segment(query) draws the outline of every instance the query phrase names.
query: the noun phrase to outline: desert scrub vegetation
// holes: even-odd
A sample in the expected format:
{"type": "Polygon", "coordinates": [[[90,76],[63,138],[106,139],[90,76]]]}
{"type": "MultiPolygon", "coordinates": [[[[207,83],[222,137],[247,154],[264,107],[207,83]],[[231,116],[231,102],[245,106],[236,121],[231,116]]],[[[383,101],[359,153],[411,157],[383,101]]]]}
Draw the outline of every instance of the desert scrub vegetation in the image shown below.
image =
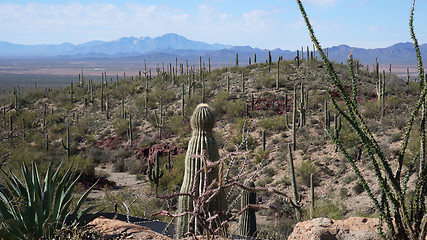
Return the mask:
{"type": "MultiPolygon", "coordinates": [[[[343,145],[336,136],[331,134],[330,129],[325,128],[331,138],[345,157],[360,180],[360,184],[367,193],[379,214],[380,222],[386,225],[389,233],[393,239],[424,239],[426,235],[427,217],[425,203],[426,197],[425,192],[427,188],[425,158],[425,100],[427,89],[424,77],[423,66],[417,39],[414,32],[413,23],[415,0],[413,2],[409,21],[411,35],[417,56],[419,80],[421,92],[417,101],[412,107],[411,113],[408,119],[401,148],[395,166],[386,159],[384,150],[379,145],[376,139],[364,121],[357,108],[357,89],[352,56],[349,57],[349,70],[352,81],[352,94],[346,92],[341,81],[336,72],[324,53],[309,21],[302,3],[298,0],[300,10],[305,20],[310,36],[318,51],[323,61],[332,83],[339,91],[342,99],[345,103],[345,107],[338,106],[329,91],[331,101],[340,114],[350,123],[362,142],[370,158],[379,186],[380,197],[372,192],[372,186],[360,170],[348,153],[348,148],[343,145]],[[415,123],[415,118],[420,118],[420,148],[407,170],[403,169],[406,150],[412,128],[415,123]],[[408,180],[411,175],[415,175],[417,184],[414,190],[416,194],[408,197],[407,188],[408,180]]],[[[382,238],[387,239],[381,224],[378,232],[382,238]]],[[[384,98],[384,89],[380,89],[381,93],[380,97],[384,98]]],[[[384,105],[382,105],[382,117],[384,117],[384,105]]],[[[356,187],[356,194],[360,191],[361,187],[356,187]]],[[[383,84],[376,87],[385,88],[383,84]]]]}
{"type": "MultiPolygon", "coordinates": [[[[283,59],[258,59],[256,64],[245,66],[241,58],[238,66],[211,69],[184,64],[172,75],[170,69],[152,69],[152,75],[147,69],[140,76],[108,75],[108,81],[91,81],[88,75],[83,82],[74,79],[72,89],[69,81],[63,88],[21,90],[17,87],[0,96],[0,167],[20,175],[20,164],[35,162],[41,175],[46,174],[50,161],[54,169],[62,163],[65,169],[71,166],[76,167],[83,173],[80,184],[84,185],[96,178],[109,176],[97,176],[96,167],[127,173],[143,181],[143,195],[132,189],[104,189],[106,199],[93,199],[108,211],[113,211],[113,204],[118,203],[120,213],[129,213],[122,203],[130,204],[136,198],[129,214],[151,218],[151,213],[166,210],[175,215],[178,199],[158,199],[154,196],[178,193],[183,178],[185,153],[191,138],[190,117],[200,102],[210,104],[216,116],[213,134],[217,141],[220,156],[223,157],[224,184],[232,179],[239,184],[246,184],[245,179],[251,179],[261,189],[273,188],[288,193],[289,197],[301,211],[285,200],[278,201],[273,193],[257,192],[260,206],[271,207],[268,211],[257,211],[258,221],[258,237],[285,239],[297,221],[310,218],[310,177],[313,173],[316,211],[313,216],[327,216],[335,218],[354,216],[364,207],[369,196],[376,199],[378,207],[371,212],[387,224],[388,207],[393,218],[393,209],[423,209],[415,203],[422,198],[423,190],[415,188],[412,181],[408,182],[406,196],[403,190],[398,195],[405,199],[405,206],[393,195],[399,193],[396,174],[401,162],[400,178],[410,175],[415,179],[420,171],[422,117],[414,118],[408,141],[399,131],[407,131],[408,108],[418,104],[420,95],[424,89],[418,81],[406,83],[392,74],[387,74],[384,104],[378,98],[376,86],[378,80],[376,71],[366,71],[364,66],[355,67],[356,58],[341,64],[323,62],[316,51],[317,58],[283,59]],[[155,152],[160,155],[158,181],[149,181],[147,160],[155,167],[155,152]],[[364,179],[367,185],[380,182],[381,186],[374,185],[370,192],[366,189],[358,174],[349,169],[355,165],[362,172],[372,172],[364,179]],[[295,141],[295,148],[291,151],[295,173],[292,177],[287,144],[295,141]],[[280,226],[272,226],[278,211],[280,226]],[[341,85],[330,85],[337,78],[342,79],[341,85]],[[171,168],[167,166],[167,153],[171,154],[171,168]],[[325,101],[328,105],[329,117],[325,117],[325,101]],[[393,179],[387,169],[387,160],[393,173],[393,179]],[[293,104],[295,86],[297,87],[295,108],[293,104]],[[395,145],[406,143],[405,151],[395,145]],[[340,117],[341,123],[334,124],[335,116],[340,117]],[[337,148],[331,138],[341,143],[337,148]],[[279,85],[275,84],[279,68],[279,85]],[[324,71],[334,68],[335,74],[324,71]],[[347,158],[358,159],[352,164],[347,158]],[[299,91],[304,86],[303,98],[299,91]],[[325,128],[331,134],[325,137],[325,128]],[[334,186],[325,190],[322,186],[334,186]],[[372,177],[380,174],[379,180],[372,177]],[[295,123],[292,115],[295,109],[295,123]],[[67,128],[71,132],[67,138],[67,128]]],[[[227,195],[228,215],[239,212],[241,188],[233,185],[227,195]]],[[[392,223],[397,232],[410,231],[406,222],[401,224],[392,223]]],[[[414,227],[419,219],[414,215],[407,219],[414,227]]],[[[172,217],[162,216],[162,220],[172,221],[172,217]]]]}

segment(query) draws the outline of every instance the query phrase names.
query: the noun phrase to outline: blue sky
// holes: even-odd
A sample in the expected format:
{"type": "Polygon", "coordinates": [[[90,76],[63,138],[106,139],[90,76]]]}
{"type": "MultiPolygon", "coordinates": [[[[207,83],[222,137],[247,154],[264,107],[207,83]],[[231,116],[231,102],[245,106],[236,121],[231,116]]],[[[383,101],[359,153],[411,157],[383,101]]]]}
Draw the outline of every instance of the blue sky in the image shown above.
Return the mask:
{"type": "MultiPolygon", "coordinates": [[[[136,37],[147,36],[154,37],[173,32],[194,40],[215,43],[273,49],[278,48],[292,50],[298,49],[302,46],[311,45],[306,28],[295,0],[203,0],[177,1],[155,0],[126,1],[120,0],[99,1],[83,0],[68,1],[64,0],[49,1],[3,0],[0,3],[0,41],[24,44],[47,44],[68,42],[76,44],[94,40],[111,41],[123,37],[136,37]]],[[[345,44],[355,47],[373,48],[390,46],[395,43],[411,41],[408,26],[409,12],[413,0],[302,0],[317,35],[324,47],[345,44]]],[[[427,43],[427,0],[418,0],[416,4],[415,17],[415,30],[420,43],[427,43]]]]}

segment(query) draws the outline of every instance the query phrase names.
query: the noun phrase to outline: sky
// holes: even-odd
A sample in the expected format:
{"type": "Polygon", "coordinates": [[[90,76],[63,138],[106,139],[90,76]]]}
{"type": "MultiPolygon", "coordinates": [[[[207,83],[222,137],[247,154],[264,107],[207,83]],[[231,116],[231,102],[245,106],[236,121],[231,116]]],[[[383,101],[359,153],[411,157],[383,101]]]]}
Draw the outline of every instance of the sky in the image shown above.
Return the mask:
{"type": "MultiPolygon", "coordinates": [[[[311,44],[306,27],[295,0],[183,0],[179,1],[153,0],[108,0],[104,1],[78,0],[71,1],[63,0],[50,1],[46,0],[31,1],[23,0],[0,0],[0,41],[22,44],[52,44],[69,43],[78,44],[94,40],[111,41],[124,37],[156,37],[168,33],[175,33],[192,40],[238,46],[248,46],[269,49],[295,50],[311,44]]],[[[408,24],[412,0],[302,0],[317,36],[324,48],[344,44],[354,47],[373,48],[387,47],[399,42],[411,41],[408,24]]],[[[419,43],[427,43],[427,0],[417,0],[415,11],[415,30],[419,43]]]]}

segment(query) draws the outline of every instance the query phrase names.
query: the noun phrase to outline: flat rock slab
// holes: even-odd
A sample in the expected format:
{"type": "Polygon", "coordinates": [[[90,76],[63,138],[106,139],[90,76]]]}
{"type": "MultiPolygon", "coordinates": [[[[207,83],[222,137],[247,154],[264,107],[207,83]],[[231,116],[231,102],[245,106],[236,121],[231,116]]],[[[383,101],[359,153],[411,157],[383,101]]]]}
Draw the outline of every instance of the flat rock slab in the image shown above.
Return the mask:
{"type": "Polygon", "coordinates": [[[377,232],[377,228],[380,221],[376,218],[353,217],[343,220],[334,220],[327,218],[318,218],[311,220],[298,223],[289,237],[288,240],[379,240],[380,238],[377,232]]]}
{"type": "Polygon", "coordinates": [[[97,231],[97,232],[104,237],[101,239],[124,239],[143,240],[147,240],[151,239],[156,240],[168,240],[173,239],[158,233],[148,228],[119,220],[109,219],[102,217],[100,217],[89,223],[89,225],[93,226],[93,230],[97,231]]]}

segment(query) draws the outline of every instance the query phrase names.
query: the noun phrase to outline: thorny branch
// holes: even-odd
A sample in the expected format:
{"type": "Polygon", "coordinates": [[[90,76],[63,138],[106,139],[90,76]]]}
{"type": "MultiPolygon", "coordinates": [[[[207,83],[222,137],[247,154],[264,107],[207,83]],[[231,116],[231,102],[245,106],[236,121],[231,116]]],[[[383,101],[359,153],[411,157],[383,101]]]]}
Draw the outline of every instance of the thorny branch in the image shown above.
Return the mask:
{"type": "Polygon", "coordinates": [[[259,204],[251,204],[246,206],[236,213],[232,214],[227,214],[226,219],[220,222],[219,227],[214,229],[214,223],[219,221],[221,215],[225,215],[225,213],[215,212],[209,212],[209,204],[220,192],[233,187],[237,187],[243,190],[251,192],[267,192],[276,194],[283,197],[285,201],[296,208],[300,208],[302,206],[291,200],[286,193],[271,187],[255,188],[248,187],[238,182],[234,178],[226,181],[219,181],[216,179],[207,187],[206,177],[213,169],[223,163],[229,156],[223,158],[216,162],[211,162],[206,159],[205,156],[199,155],[193,155],[192,158],[202,158],[203,160],[204,166],[196,172],[193,183],[197,183],[200,176],[204,173],[205,183],[203,188],[203,192],[199,195],[196,194],[196,184],[194,184],[190,193],[175,193],[164,196],[157,196],[158,198],[165,199],[169,199],[180,196],[188,196],[193,200],[194,208],[192,211],[185,209],[185,211],[180,213],[174,214],[168,211],[160,211],[152,214],[152,216],[161,215],[175,218],[187,215],[190,215],[190,222],[196,219],[202,228],[210,235],[214,235],[216,234],[231,221],[235,220],[239,216],[246,210],[250,208],[257,209],[270,209],[276,212],[276,225],[278,220],[278,210],[275,206],[259,204]]]}

